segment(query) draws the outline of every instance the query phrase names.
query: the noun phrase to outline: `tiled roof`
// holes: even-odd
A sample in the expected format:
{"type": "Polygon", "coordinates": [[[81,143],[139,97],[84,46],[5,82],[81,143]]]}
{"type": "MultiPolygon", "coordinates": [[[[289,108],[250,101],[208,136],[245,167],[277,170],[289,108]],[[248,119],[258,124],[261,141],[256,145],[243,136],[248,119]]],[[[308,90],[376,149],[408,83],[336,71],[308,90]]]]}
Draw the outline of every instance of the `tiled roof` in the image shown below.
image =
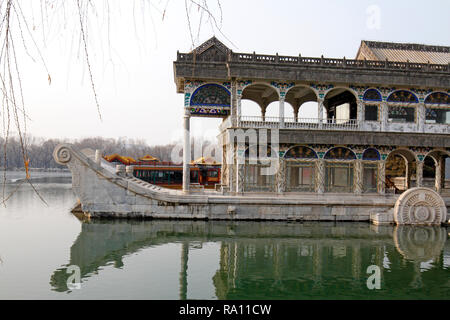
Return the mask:
{"type": "Polygon", "coordinates": [[[378,60],[382,61],[386,60],[393,61],[420,63],[443,64],[450,64],[450,47],[442,46],[436,46],[419,44],[382,42],[368,41],[362,40],[356,59],[378,60]]]}

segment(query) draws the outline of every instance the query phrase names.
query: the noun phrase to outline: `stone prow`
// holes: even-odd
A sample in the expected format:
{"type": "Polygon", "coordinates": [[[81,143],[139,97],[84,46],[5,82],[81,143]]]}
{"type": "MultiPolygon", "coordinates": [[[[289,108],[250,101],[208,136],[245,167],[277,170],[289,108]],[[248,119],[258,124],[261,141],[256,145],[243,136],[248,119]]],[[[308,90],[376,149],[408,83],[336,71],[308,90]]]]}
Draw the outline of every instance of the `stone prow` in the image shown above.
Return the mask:
{"type": "Polygon", "coordinates": [[[61,165],[67,165],[71,158],[71,146],[67,144],[60,144],[55,147],[55,148],[53,152],[53,157],[56,162],[61,165]]]}

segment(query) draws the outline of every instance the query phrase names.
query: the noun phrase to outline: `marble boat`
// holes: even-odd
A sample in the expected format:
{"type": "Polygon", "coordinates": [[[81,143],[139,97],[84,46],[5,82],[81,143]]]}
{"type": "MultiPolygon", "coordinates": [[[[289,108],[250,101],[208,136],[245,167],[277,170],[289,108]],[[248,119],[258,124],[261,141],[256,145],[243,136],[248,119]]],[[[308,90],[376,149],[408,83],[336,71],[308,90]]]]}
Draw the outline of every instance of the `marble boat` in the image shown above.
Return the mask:
{"type": "Polygon", "coordinates": [[[54,152],[55,160],[71,169],[74,193],[79,197],[81,211],[89,217],[207,219],[325,221],[371,221],[377,224],[441,224],[446,222],[450,203],[450,188],[445,174],[449,171],[450,143],[450,47],[363,41],[355,59],[312,58],[299,56],[261,55],[253,53],[235,53],[214,37],[189,53],[177,53],[174,69],[177,92],[184,94],[183,190],[172,190],[156,186],[136,178],[133,174],[133,166],[113,166],[102,159],[100,150],[76,150],[68,144],[58,146],[54,152]],[[221,154],[221,180],[214,190],[201,190],[190,184],[190,117],[218,117],[223,119],[219,129],[218,143],[221,154]],[[243,100],[252,100],[261,108],[261,116],[243,116],[243,100]],[[306,103],[317,103],[317,118],[301,118],[298,111],[306,103]],[[274,104],[278,109],[279,117],[266,117],[266,110],[274,104]],[[291,106],[294,117],[285,117],[285,105],[291,106]]]}

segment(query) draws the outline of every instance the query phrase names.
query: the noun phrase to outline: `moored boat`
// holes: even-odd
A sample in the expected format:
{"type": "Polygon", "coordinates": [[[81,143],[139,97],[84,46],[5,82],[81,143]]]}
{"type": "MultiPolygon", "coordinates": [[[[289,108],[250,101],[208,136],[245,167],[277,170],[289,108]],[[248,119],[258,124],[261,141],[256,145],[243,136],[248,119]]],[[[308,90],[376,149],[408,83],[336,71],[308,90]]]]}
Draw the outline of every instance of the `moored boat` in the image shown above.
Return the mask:
{"type": "Polygon", "coordinates": [[[355,59],[340,59],[293,57],[235,53],[214,37],[189,53],[178,53],[174,64],[177,92],[184,94],[184,132],[182,168],[165,167],[160,171],[177,171],[177,184],[181,180],[181,191],[158,186],[155,176],[159,176],[157,165],[134,166],[130,164],[113,167],[96,152],[75,150],[69,145],[57,146],[54,155],[57,162],[67,165],[73,174],[73,187],[79,198],[83,212],[92,217],[137,217],[160,218],[346,221],[371,221],[377,224],[440,224],[445,222],[450,204],[450,188],[446,182],[450,153],[450,79],[449,64],[423,62],[424,57],[432,59],[436,54],[448,60],[450,48],[413,44],[399,44],[363,41],[355,59]],[[190,117],[221,117],[219,147],[223,152],[217,188],[205,190],[192,183],[192,171],[190,137],[190,117]],[[261,107],[261,117],[242,116],[242,100],[252,100],[261,107]],[[318,118],[298,118],[298,110],[305,102],[316,102],[318,118]],[[265,117],[266,108],[275,101],[279,107],[279,117],[265,117]],[[397,49],[402,60],[390,61],[387,54],[397,49]],[[284,117],[285,105],[292,105],[294,118],[284,117]]]}

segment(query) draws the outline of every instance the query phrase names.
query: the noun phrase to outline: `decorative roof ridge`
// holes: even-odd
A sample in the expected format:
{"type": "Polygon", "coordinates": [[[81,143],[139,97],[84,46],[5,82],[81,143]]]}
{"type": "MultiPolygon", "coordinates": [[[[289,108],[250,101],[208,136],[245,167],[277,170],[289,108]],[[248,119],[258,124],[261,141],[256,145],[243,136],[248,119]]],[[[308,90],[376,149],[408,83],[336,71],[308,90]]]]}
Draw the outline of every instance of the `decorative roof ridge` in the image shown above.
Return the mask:
{"type": "Polygon", "coordinates": [[[384,42],[375,41],[362,40],[361,44],[366,44],[370,48],[392,49],[403,50],[410,50],[428,52],[437,52],[450,53],[450,46],[424,45],[426,44],[409,43],[384,42]]]}
{"type": "Polygon", "coordinates": [[[212,37],[201,44],[190,52],[191,53],[201,54],[202,53],[211,47],[215,45],[225,53],[227,53],[231,50],[218,39],[214,36],[212,37]]]}

